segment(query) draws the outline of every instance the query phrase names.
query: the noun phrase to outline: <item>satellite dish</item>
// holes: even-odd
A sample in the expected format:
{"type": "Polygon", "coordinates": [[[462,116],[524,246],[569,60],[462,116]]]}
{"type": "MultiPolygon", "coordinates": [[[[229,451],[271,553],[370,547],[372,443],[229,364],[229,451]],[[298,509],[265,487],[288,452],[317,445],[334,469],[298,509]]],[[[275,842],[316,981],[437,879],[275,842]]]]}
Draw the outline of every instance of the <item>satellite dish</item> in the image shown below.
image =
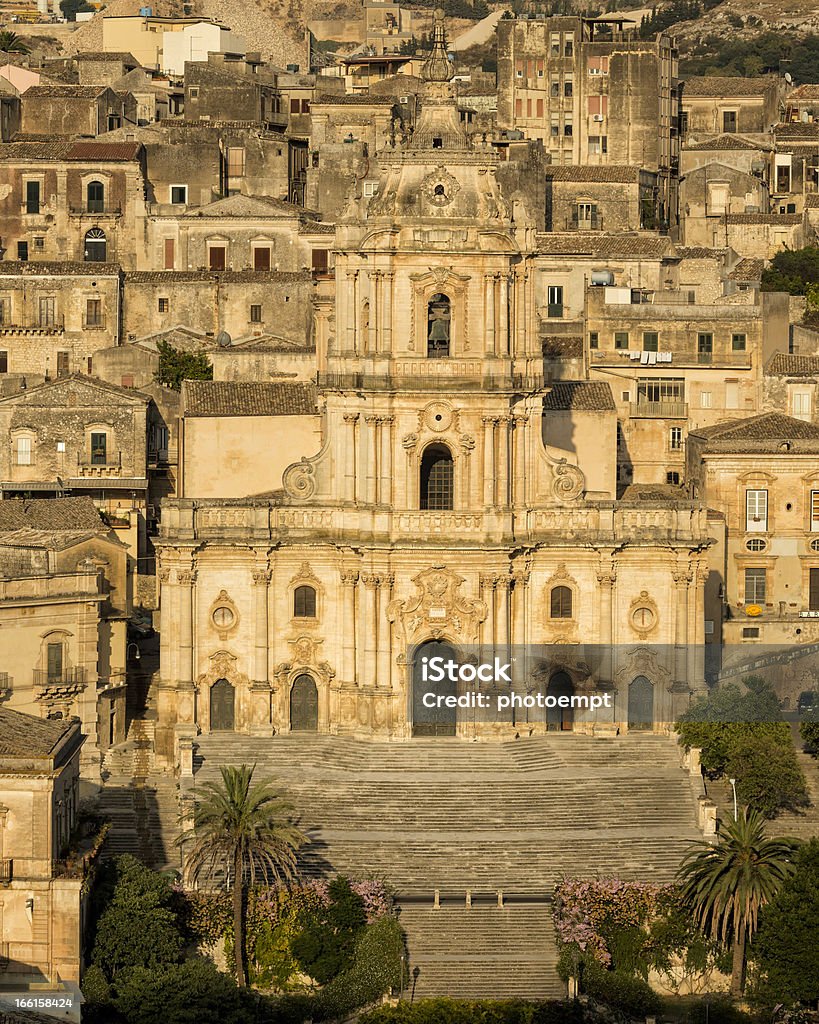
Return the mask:
{"type": "Polygon", "coordinates": [[[230,334],[223,330],[218,333],[216,338],[216,342],[219,347],[226,348],[231,346],[232,340],[230,334]]]}
{"type": "Polygon", "coordinates": [[[785,72],[784,77],[785,81],[789,84],[791,84],[793,80],[791,75],[789,72],[785,72]]]}

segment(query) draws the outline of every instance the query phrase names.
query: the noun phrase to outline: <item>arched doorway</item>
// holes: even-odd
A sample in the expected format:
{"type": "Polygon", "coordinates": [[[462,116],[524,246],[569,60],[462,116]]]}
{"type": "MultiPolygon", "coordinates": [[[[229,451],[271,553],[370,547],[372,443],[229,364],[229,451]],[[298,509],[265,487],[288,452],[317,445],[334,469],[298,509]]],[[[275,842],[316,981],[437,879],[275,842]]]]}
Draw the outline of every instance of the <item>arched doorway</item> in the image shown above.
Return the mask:
{"type": "Polygon", "coordinates": [[[422,456],[420,471],[420,510],[452,510],[454,506],[454,467],[452,455],[448,447],[442,444],[432,444],[425,449],[422,456]]]}
{"type": "Polygon", "coordinates": [[[451,660],[458,662],[457,652],[446,642],[431,640],[420,645],[415,649],[412,668],[412,736],[455,736],[457,728],[457,708],[440,707],[436,706],[430,707],[424,705],[424,694],[433,694],[437,697],[457,696],[457,682],[447,677],[439,681],[435,678],[437,662],[433,663],[432,659],[442,659],[442,665],[451,660]],[[427,669],[427,679],[423,678],[425,665],[427,669]]]}
{"type": "MultiPolygon", "coordinates": [[[[547,728],[551,731],[571,731],[573,727],[574,711],[570,706],[549,706],[547,710],[547,728]]],[[[562,697],[573,697],[575,690],[574,685],[567,673],[560,671],[551,677],[547,687],[547,696],[558,699],[562,697]]]]}
{"type": "Polygon", "coordinates": [[[291,731],[297,731],[318,732],[318,693],[315,681],[310,675],[305,673],[300,675],[294,680],[290,694],[290,725],[291,731]]]}
{"type": "Polygon", "coordinates": [[[85,236],[84,259],[89,262],[105,262],[107,258],[107,241],[105,233],[102,229],[96,227],[90,229],[85,236]]]}
{"type": "Polygon", "coordinates": [[[654,712],[654,685],[643,675],[637,677],[630,683],[628,693],[628,730],[653,730],[654,712]]]}
{"type": "Polygon", "coordinates": [[[235,690],[232,684],[226,679],[220,677],[212,686],[210,692],[210,731],[233,731],[235,727],[235,690]]]}

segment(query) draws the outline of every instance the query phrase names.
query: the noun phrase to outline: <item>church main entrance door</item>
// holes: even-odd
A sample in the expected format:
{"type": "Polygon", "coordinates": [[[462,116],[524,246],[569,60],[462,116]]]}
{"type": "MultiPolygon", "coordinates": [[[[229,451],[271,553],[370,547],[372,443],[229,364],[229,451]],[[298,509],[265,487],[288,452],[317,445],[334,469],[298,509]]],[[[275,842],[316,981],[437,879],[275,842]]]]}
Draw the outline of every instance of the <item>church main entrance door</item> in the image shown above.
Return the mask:
{"type": "MultiPolygon", "coordinates": [[[[573,708],[556,706],[547,708],[547,726],[550,731],[573,731],[573,708]]],[[[547,689],[547,696],[557,698],[574,696],[574,685],[566,672],[558,672],[550,679],[547,689]]]]}
{"type": "Polygon", "coordinates": [[[291,689],[290,698],[290,725],[291,731],[305,731],[316,732],[318,728],[318,695],[316,683],[310,674],[302,674],[296,678],[291,689]]]}
{"type": "Polygon", "coordinates": [[[451,646],[443,642],[432,640],[421,645],[416,649],[413,662],[412,729],[413,736],[455,736],[457,724],[457,709],[437,706],[429,707],[424,704],[424,694],[433,694],[437,697],[457,696],[457,682],[446,678],[440,681],[432,681],[423,678],[424,663],[429,666],[433,658],[441,658],[444,663],[450,660],[458,661],[457,653],[451,646]]]}
{"type": "Polygon", "coordinates": [[[234,688],[227,679],[222,678],[217,680],[210,689],[210,725],[211,731],[233,731],[235,726],[235,692],[234,688]]]}
{"type": "Polygon", "coordinates": [[[628,699],[628,730],[651,730],[653,726],[653,705],[654,701],[653,684],[644,676],[638,676],[629,684],[628,699]]]}

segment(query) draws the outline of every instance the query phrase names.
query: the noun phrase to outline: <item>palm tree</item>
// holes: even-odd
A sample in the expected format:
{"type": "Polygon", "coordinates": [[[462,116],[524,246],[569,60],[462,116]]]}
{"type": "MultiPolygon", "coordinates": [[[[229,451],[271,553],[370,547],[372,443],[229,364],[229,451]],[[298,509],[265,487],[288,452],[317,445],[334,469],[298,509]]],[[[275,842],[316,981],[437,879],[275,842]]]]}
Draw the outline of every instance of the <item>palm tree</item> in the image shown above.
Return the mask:
{"type": "Polygon", "coordinates": [[[26,54],[30,52],[29,47],[23,42],[22,38],[12,31],[8,30],[4,30],[0,32],[0,51],[5,52],[16,52],[26,54]]]}
{"type": "Polygon", "coordinates": [[[208,782],[203,785],[194,806],[193,827],[182,833],[177,842],[185,847],[185,868],[188,878],[195,884],[201,878],[211,876],[217,867],[225,867],[229,883],[232,876],[235,968],[237,984],[246,985],[244,961],[244,909],[247,884],[254,884],[258,875],[270,880],[289,882],[296,874],[296,850],[309,840],[295,825],[291,817],[291,806],[268,779],[252,785],[255,766],[221,766],[221,782],[208,782]]]}
{"type": "Polygon", "coordinates": [[[794,872],[794,854],[800,842],[793,838],[765,836],[765,818],[759,811],[744,809],[741,816],[727,825],[716,846],[701,841],[684,859],[678,872],[683,904],[689,908],[697,925],[706,933],[733,947],[732,995],[743,995],[746,946],[757,930],[759,910],[770,902],[783,884],[794,872]]]}

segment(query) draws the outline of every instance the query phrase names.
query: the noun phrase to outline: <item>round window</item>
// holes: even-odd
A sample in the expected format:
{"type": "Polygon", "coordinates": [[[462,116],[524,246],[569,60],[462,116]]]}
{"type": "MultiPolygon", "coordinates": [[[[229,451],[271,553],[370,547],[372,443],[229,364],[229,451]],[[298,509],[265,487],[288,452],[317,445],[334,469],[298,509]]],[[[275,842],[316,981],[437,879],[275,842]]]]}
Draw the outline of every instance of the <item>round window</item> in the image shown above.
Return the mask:
{"type": "Polygon", "coordinates": [[[636,608],[632,614],[632,621],[636,629],[643,631],[651,629],[655,623],[656,617],[653,609],[645,606],[641,606],[636,608]]]}
{"type": "Polygon", "coordinates": [[[819,551],[819,538],[810,541],[810,546],[811,550],[815,551],[819,551]]]}
{"type": "Polygon", "coordinates": [[[746,541],[746,550],[753,552],[761,552],[767,549],[767,540],[760,538],[752,538],[746,541]]]}
{"type": "Polygon", "coordinates": [[[232,609],[226,606],[219,606],[214,611],[212,617],[214,624],[221,629],[226,629],[231,627],[235,620],[235,615],[232,609]]]}

